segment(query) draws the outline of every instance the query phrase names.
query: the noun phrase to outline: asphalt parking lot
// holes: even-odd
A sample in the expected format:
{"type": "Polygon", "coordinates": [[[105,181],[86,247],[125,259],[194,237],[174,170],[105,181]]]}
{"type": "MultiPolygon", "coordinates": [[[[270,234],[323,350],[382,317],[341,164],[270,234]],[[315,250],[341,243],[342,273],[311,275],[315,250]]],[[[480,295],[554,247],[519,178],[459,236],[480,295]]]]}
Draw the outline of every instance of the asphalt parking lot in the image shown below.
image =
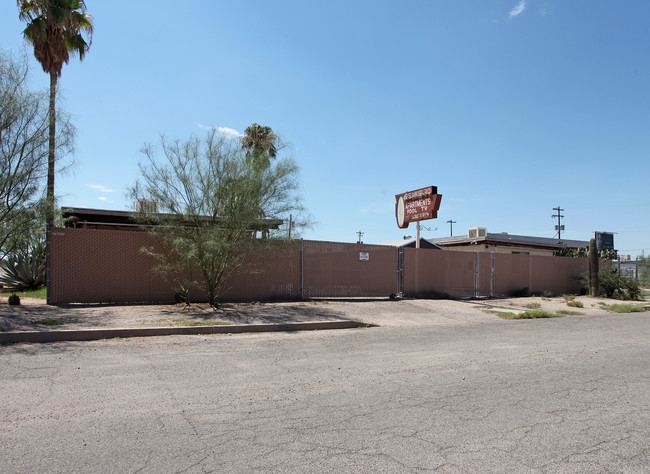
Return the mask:
{"type": "Polygon", "coordinates": [[[387,320],[381,327],[332,331],[120,339],[105,341],[0,346],[0,445],[4,446],[0,464],[1,472],[214,472],[287,471],[310,472],[552,472],[647,472],[650,465],[650,341],[649,313],[613,314],[605,313],[549,319],[509,321],[475,310],[457,313],[441,304],[417,302],[408,312],[388,308],[376,317],[387,320]]]}

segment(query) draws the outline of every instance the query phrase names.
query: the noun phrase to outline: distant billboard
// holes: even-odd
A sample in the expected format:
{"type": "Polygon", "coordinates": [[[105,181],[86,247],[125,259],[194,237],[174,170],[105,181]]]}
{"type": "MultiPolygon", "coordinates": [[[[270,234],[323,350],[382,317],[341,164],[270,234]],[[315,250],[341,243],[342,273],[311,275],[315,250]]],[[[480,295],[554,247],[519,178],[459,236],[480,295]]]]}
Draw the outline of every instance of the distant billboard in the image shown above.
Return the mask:
{"type": "Polygon", "coordinates": [[[609,232],[596,232],[595,234],[597,249],[602,250],[614,250],[614,234],[609,232]]]}

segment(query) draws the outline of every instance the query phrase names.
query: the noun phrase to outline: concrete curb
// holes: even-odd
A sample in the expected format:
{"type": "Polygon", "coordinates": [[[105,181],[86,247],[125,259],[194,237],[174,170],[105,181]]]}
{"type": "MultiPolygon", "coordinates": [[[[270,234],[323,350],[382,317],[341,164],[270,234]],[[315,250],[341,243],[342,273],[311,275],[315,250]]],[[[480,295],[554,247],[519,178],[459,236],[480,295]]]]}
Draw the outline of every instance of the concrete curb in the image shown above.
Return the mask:
{"type": "Polygon", "coordinates": [[[356,328],[365,326],[365,324],[357,321],[347,320],[339,320],[335,321],[324,321],[270,324],[256,324],[213,326],[189,326],[142,328],[108,328],[76,330],[30,331],[0,332],[0,344],[9,344],[26,342],[35,343],[40,343],[70,341],[85,341],[114,338],[142,337],[176,335],[195,335],[263,332],[296,331],[342,329],[356,328]]]}

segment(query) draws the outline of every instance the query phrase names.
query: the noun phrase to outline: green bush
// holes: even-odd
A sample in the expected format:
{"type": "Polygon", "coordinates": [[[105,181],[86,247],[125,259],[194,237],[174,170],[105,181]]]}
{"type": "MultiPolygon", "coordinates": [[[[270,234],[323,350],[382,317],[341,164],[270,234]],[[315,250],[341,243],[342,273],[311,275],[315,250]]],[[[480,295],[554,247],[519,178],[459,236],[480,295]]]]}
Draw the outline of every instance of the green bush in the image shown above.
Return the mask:
{"type": "Polygon", "coordinates": [[[13,292],[36,290],[45,284],[45,277],[46,261],[44,249],[38,249],[30,255],[20,253],[8,257],[0,263],[0,268],[5,272],[0,279],[0,284],[5,288],[13,292]]]}
{"type": "Polygon", "coordinates": [[[622,300],[635,300],[640,298],[641,291],[638,283],[635,279],[622,276],[618,273],[616,269],[609,269],[599,273],[600,288],[599,295],[622,300]]]}

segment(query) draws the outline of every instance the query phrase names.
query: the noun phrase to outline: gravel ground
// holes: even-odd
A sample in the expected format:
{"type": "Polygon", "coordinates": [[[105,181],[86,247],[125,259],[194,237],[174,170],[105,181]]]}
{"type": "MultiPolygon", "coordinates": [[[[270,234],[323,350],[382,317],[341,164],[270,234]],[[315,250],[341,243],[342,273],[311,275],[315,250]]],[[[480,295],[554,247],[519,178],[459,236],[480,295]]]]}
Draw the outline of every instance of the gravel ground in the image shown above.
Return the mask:
{"type": "Polygon", "coordinates": [[[323,303],[299,302],[283,303],[225,304],[215,310],[203,305],[193,305],[189,307],[182,305],[81,305],[47,306],[43,300],[31,298],[21,298],[21,306],[9,306],[4,297],[0,306],[0,331],[47,331],[60,329],[125,328],[210,325],[227,324],[262,324],[313,321],[327,321],[345,319],[341,314],[330,310],[323,303]],[[48,320],[63,322],[59,325],[41,323],[48,320]]]}
{"type": "Polygon", "coordinates": [[[318,299],[306,302],[278,302],[223,304],[217,311],[204,305],[107,305],[82,305],[48,306],[41,299],[23,298],[21,306],[9,306],[4,297],[0,304],[0,331],[47,331],[60,329],[125,328],[228,324],[258,324],[342,320],[356,320],[383,326],[409,326],[439,324],[462,324],[493,320],[499,316],[484,312],[490,310],[516,312],[531,309],[541,309],[553,312],[560,310],[570,310],[589,315],[603,313],[602,304],[617,304],[621,301],[583,296],[574,299],[584,307],[568,307],[566,299],[533,297],[527,298],[461,300],[437,300],[409,299],[391,300],[380,298],[318,299]],[[47,320],[60,321],[62,325],[42,324],[47,320]]]}

